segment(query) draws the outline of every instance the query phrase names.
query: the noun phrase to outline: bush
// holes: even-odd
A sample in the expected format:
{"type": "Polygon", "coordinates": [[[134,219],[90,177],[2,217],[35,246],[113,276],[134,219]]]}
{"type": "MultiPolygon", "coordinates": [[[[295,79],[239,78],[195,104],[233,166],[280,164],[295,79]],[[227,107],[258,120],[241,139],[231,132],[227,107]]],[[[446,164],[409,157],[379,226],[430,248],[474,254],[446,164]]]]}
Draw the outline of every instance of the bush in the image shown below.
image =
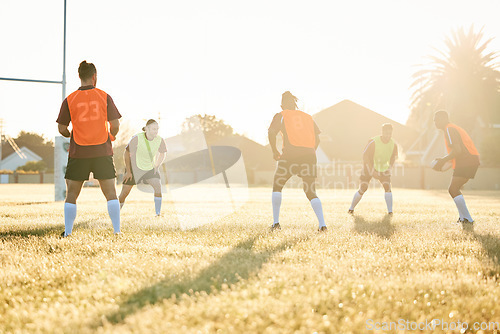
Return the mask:
{"type": "Polygon", "coordinates": [[[16,169],[16,171],[33,172],[41,172],[45,171],[47,167],[45,162],[43,161],[29,161],[23,166],[21,166],[16,169]]]}

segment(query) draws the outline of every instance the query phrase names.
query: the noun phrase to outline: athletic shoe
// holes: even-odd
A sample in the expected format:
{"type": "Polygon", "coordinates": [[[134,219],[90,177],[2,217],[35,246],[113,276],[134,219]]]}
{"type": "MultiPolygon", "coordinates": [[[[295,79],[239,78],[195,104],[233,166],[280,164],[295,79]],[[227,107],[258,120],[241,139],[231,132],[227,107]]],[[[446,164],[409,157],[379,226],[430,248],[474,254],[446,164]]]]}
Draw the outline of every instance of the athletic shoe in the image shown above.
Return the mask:
{"type": "Polygon", "coordinates": [[[389,212],[388,215],[390,217],[394,216],[393,215],[393,212],[389,212]]]}
{"type": "Polygon", "coordinates": [[[69,236],[68,234],[66,237],[65,232],[64,230],[60,235],[59,237],[61,238],[65,238],[69,236]]]}
{"type": "Polygon", "coordinates": [[[354,214],[354,210],[348,210],[348,214],[354,214]]]}
{"type": "Polygon", "coordinates": [[[281,230],[280,224],[278,223],[276,223],[272,225],[270,229],[271,231],[280,230],[281,230]]]}
{"type": "Polygon", "coordinates": [[[473,224],[473,220],[472,222],[465,218],[461,221],[459,220],[462,224],[473,224]]]}
{"type": "Polygon", "coordinates": [[[326,233],[327,231],[327,227],[325,226],[323,226],[319,228],[318,229],[319,232],[323,232],[326,233]]]}

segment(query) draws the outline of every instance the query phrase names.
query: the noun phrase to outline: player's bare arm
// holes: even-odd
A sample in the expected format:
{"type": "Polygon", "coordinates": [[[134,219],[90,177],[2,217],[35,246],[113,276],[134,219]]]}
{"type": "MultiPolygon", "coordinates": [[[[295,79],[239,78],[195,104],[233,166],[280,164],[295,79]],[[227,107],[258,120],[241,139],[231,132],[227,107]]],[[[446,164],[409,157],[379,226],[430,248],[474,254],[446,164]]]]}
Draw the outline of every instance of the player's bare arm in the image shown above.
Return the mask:
{"type": "Polygon", "coordinates": [[[112,136],[116,137],[116,136],[119,131],[119,119],[109,120],[110,128],[110,132],[112,136]]]}
{"type": "Polygon", "coordinates": [[[124,176],[124,180],[125,182],[132,178],[132,167],[131,162],[130,151],[129,150],[125,150],[124,154],[124,158],[126,169],[125,175],[124,176]]]}
{"type": "Polygon", "coordinates": [[[268,137],[271,149],[272,149],[273,153],[273,158],[277,161],[280,159],[281,155],[276,146],[276,140],[277,132],[273,130],[270,129],[268,132],[268,137]]]}
{"type": "Polygon", "coordinates": [[[58,130],[61,135],[67,138],[69,138],[71,134],[70,133],[69,128],[68,130],[68,125],[58,124],[58,130]]]}
{"type": "Polygon", "coordinates": [[[438,160],[436,164],[433,168],[435,170],[441,170],[441,169],[447,161],[449,161],[453,159],[462,153],[462,149],[459,143],[453,143],[449,146],[451,147],[451,151],[445,156],[441,158],[435,159],[438,160]]]}
{"type": "Polygon", "coordinates": [[[392,169],[393,166],[398,157],[398,148],[396,144],[394,146],[394,150],[390,160],[390,167],[388,168],[392,169]]]}

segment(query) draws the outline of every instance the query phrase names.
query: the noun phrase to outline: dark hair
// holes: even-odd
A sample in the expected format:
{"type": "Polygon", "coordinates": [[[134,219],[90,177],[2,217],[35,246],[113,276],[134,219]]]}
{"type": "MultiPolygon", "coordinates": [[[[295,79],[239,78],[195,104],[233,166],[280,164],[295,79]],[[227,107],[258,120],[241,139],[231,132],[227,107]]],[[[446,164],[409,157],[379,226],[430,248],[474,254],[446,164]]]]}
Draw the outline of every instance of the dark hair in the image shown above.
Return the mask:
{"type": "Polygon", "coordinates": [[[449,115],[447,111],[443,110],[439,110],[434,113],[435,118],[436,117],[445,118],[447,120],[449,120],[449,115]]]}
{"type": "Polygon", "coordinates": [[[145,128],[149,125],[153,123],[158,123],[153,119],[149,119],[146,123],[146,124],[142,129],[142,131],[146,131],[145,128]]]}
{"type": "Polygon", "coordinates": [[[390,128],[392,131],[393,127],[391,123],[385,123],[382,125],[382,129],[389,128],[390,128]]]}
{"type": "Polygon", "coordinates": [[[298,101],[297,97],[296,97],[289,92],[291,91],[287,91],[282,94],[282,98],[281,105],[284,110],[293,110],[297,109],[297,105],[296,102],[298,101]]]}
{"type": "Polygon", "coordinates": [[[86,80],[91,78],[96,72],[96,68],[94,64],[92,63],[87,63],[86,60],[85,60],[81,62],[78,69],[79,76],[81,80],[86,80]]]}

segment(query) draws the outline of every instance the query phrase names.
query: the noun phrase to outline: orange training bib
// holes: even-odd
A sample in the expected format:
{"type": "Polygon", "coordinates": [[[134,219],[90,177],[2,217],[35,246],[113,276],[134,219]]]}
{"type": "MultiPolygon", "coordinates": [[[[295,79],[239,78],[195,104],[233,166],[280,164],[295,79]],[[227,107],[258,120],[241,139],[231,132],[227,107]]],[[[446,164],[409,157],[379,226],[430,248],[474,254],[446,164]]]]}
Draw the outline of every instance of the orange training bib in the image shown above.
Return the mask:
{"type": "Polygon", "coordinates": [[[73,126],[73,137],[76,143],[83,146],[98,145],[105,143],[108,139],[107,102],[107,94],[103,91],[96,88],[86,90],[78,90],[69,95],[67,100],[73,126]]]}
{"type": "Polygon", "coordinates": [[[289,141],[291,145],[300,147],[315,148],[316,143],[314,122],[311,116],[308,114],[298,110],[284,110],[282,112],[284,124],[289,141]]]}
{"type": "MultiPolygon", "coordinates": [[[[457,130],[458,131],[462,141],[464,145],[470,154],[479,156],[479,154],[472,140],[465,130],[455,124],[449,123],[446,128],[445,131],[447,132],[448,128],[453,128],[457,130]]],[[[451,148],[448,143],[449,142],[445,140],[447,151],[449,153],[451,152],[451,148]]],[[[455,168],[456,164],[456,159],[452,160],[453,165],[453,169],[455,168]]],[[[448,136],[448,133],[444,134],[448,136]]],[[[451,142],[451,137],[450,140],[451,142]]]]}

